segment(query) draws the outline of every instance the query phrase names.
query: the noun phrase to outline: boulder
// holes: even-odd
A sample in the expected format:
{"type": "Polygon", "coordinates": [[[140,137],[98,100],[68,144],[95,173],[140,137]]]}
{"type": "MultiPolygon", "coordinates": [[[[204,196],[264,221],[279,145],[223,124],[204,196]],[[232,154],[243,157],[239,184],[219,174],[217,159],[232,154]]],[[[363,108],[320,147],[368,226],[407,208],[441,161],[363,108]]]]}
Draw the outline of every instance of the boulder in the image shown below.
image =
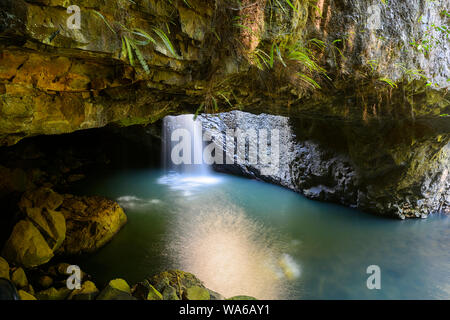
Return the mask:
{"type": "Polygon", "coordinates": [[[21,220],[15,225],[11,234],[4,247],[3,254],[8,260],[26,268],[31,268],[48,262],[53,256],[53,252],[37,228],[28,220],[21,220]]]}
{"type": "Polygon", "coordinates": [[[9,280],[10,279],[9,272],[9,265],[7,261],[4,258],[0,257],[0,278],[5,278],[9,280]]]}
{"type": "Polygon", "coordinates": [[[115,202],[99,196],[87,197],[79,197],[70,195],[66,195],[61,207],[61,211],[65,218],[66,222],[66,237],[58,253],[71,254],[92,253],[110,241],[113,237],[127,221],[127,217],[121,207],[115,202]]]}
{"type": "Polygon", "coordinates": [[[58,249],[62,244],[65,238],[66,232],[66,224],[65,219],[62,213],[48,209],[44,208],[26,208],[26,213],[29,220],[37,227],[47,240],[50,246],[53,251],[58,249]]]}
{"type": "Polygon", "coordinates": [[[125,280],[121,279],[113,279],[108,284],[97,297],[97,300],[136,300],[136,298],[131,295],[131,290],[128,284],[125,280]]]}
{"type": "Polygon", "coordinates": [[[13,271],[11,276],[11,280],[17,288],[24,288],[28,286],[28,280],[24,271],[23,268],[17,268],[17,269],[13,271]]]}
{"type": "Polygon", "coordinates": [[[18,293],[21,300],[37,300],[34,296],[27,292],[23,290],[19,290],[18,293]]]}
{"type": "Polygon", "coordinates": [[[183,295],[183,299],[186,300],[210,300],[210,295],[209,291],[205,288],[204,288],[197,286],[192,286],[194,287],[187,288],[184,290],[183,295]]]}
{"type": "Polygon", "coordinates": [[[151,285],[149,283],[149,290],[147,295],[146,300],[163,300],[163,298],[162,294],[158,291],[151,285]]]}
{"type": "Polygon", "coordinates": [[[166,287],[165,287],[162,293],[163,299],[166,300],[180,300],[180,299],[179,295],[177,291],[174,287],[168,286],[166,287]]]}
{"type": "Polygon", "coordinates": [[[130,287],[126,281],[122,279],[118,278],[118,279],[111,280],[109,283],[109,286],[116,289],[129,293],[131,293],[131,291],[130,287]]]}
{"type": "Polygon", "coordinates": [[[75,290],[69,295],[68,300],[94,300],[95,298],[99,293],[99,291],[94,283],[90,281],[85,281],[80,289],[75,290]]]}

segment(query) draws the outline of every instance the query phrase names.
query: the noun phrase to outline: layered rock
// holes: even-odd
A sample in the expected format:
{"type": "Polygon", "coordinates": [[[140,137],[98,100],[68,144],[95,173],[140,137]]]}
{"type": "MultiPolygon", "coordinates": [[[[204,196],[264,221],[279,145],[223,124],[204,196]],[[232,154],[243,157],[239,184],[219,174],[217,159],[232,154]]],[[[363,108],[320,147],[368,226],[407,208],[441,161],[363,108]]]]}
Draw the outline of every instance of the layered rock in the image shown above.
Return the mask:
{"type": "MultiPolygon", "coordinates": [[[[213,166],[218,170],[247,176],[278,184],[301,193],[312,199],[335,202],[383,215],[388,215],[400,217],[426,217],[429,213],[450,212],[450,134],[445,120],[425,121],[380,122],[360,124],[329,120],[325,121],[311,118],[287,118],[278,116],[246,114],[237,111],[217,115],[201,116],[204,130],[215,131],[225,135],[227,130],[238,128],[245,131],[249,129],[269,131],[276,129],[280,132],[279,146],[280,154],[278,168],[273,174],[265,175],[261,172],[265,166],[260,162],[250,163],[248,155],[249,149],[246,150],[246,160],[240,163],[217,165],[213,166]]],[[[257,136],[249,142],[256,146],[260,143],[257,136]]],[[[225,148],[219,144],[218,148],[225,148]]]]}
{"type": "Polygon", "coordinates": [[[151,123],[167,114],[202,109],[209,112],[234,108],[277,114],[293,114],[304,113],[355,119],[370,117],[410,117],[437,116],[450,113],[447,93],[450,56],[447,40],[439,27],[447,23],[445,1],[390,1],[388,5],[381,1],[372,3],[356,1],[319,1],[317,5],[305,0],[294,1],[295,10],[287,2],[258,0],[252,3],[223,0],[191,0],[188,7],[184,1],[118,1],[111,3],[99,0],[88,0],[78,3],[81,14],[80,29],[68,28],[68,1],[4,0],[0,5],[0,51],[0,145],[12,145],[24,137],[42,134],[56,134],[102,126],[112,122],[123,125],[151,123]],[[315,91],[297,75],[305,71],[305,65],[294,61],[281,49],[285,43],[313,50],[310,57],[329,73],[329,77],[306,73],[323,87],[315,91]],[[150,34],[156,44],[138,45],[140,53],[134,52],[133,64],[123,45],[126,39],[145,40],[135,32],[150,34]],[[325,50],[316,50],[311,44],[314,38],[324,42],[325,50]],[[406,80],[394,91],[388,83],[406,80]],[[275,59],[270,65],[260,57],[270,56],[271,52],[275,59]],[[430,49],[420,45],[429,39],[434,39],[430,49]],[[167,38],[159,37],[154,28],[163,31],[167,38]],[[274,52],[275,44],[281,53],[274,52]]]}

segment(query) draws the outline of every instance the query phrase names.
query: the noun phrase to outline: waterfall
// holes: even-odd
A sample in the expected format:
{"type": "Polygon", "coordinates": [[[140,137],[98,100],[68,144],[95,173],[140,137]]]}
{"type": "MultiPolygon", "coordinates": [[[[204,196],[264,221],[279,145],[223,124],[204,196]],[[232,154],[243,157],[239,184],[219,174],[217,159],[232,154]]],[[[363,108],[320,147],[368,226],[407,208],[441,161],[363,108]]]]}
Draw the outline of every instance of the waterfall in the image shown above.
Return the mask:
{"type": "Polygon", "coordinates": [[[209,175],[210,171],[209,166],[204,164],[203,157],[202,123],[198,118],[194,121],[194,115],[188,113],[187,115],[171,116],[167,116],[163,119],[162,146],[162,153],[164,169],[168,172],[186,174],[200,176],[204,176],[209,175]],[[180,159],[184,162],[179,163],[180,159]]]}

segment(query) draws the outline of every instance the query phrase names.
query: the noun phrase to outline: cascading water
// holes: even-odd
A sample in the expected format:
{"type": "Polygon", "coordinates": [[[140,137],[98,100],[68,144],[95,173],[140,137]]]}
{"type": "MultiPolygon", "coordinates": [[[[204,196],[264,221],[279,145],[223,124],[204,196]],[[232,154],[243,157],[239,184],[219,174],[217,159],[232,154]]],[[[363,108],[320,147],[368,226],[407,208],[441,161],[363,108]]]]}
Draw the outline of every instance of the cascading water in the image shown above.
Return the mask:
{"type": "Polygon", "coordinates": [[[194,120],[194,115],[189,114],[177,116],[166,116],[163,120],[163,131],[162,135],[163,143],[163,159],[164,169],[168,172],[175,172],[183,174],[187,174],[201,176],[207,176],[210,172],[210,168],[203,162],[203,154],[202,125],[199,119],[194,120]],[[180,163],[173,158],[179,158],[185,162],[180,163]],[[177,145],[182,145],[186,148],[178,149],[177,145]],[[183,140],[188,138],[188,141],[183,140]]]}

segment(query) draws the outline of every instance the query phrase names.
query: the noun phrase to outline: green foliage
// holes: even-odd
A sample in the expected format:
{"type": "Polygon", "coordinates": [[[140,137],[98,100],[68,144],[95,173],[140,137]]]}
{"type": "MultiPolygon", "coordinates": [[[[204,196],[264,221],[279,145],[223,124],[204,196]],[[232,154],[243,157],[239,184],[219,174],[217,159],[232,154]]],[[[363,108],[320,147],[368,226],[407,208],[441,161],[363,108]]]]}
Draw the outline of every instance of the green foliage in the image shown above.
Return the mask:
{"type": "Polygon", "coordinates": [[[398,87],[396,83],[394,83],[396,82],[390,79],[385,77],[382,77],[378,79],[378,80],[387,84],[391,87],[393,88],[397,88],[398,87]]]}
{"type": "MultiPolygon", "coordinates": [[[[99,17],[114,34],[120,34],[122,45],[121,54],[120,56],[129,61],[130,65],[135,66],[135,56],[144,70],[147,74],[151,73],[149,67],[139,46],[145,46],[151,43],[156,45],[157,43],[153,36],[144,30],[139,28],[130,29],[119,22],[117,24],[120,28],[114,29],[104,16],[99,12],[94,10],[94,13],[99,17]]],[[[156,27],[152,27],[152,31],[160,38],[166,48],[172,56],[178,59],[181,58],[176,52],[170,40],[164,31],[156,27]]]]}
{"type": "MultiPolygon", "coordinates": [[[[442,44],[450,39],[450,30],[448,25],[443,25],[439,26],[434,23],[428,26],[422,38],[418,39],[413,39],[410,43],[416,50],[422,53],[427,57],[435,47],[442,44]],[[434,32],[436,32],[437,36],[434,35],[434,32]]],[[[442,10],[440,13],[441,17],[448,17],[450,16],[447,10],[442,10]]],[[[422,16],[418,18],[418,23],[422,23],[422,16]]]]}

